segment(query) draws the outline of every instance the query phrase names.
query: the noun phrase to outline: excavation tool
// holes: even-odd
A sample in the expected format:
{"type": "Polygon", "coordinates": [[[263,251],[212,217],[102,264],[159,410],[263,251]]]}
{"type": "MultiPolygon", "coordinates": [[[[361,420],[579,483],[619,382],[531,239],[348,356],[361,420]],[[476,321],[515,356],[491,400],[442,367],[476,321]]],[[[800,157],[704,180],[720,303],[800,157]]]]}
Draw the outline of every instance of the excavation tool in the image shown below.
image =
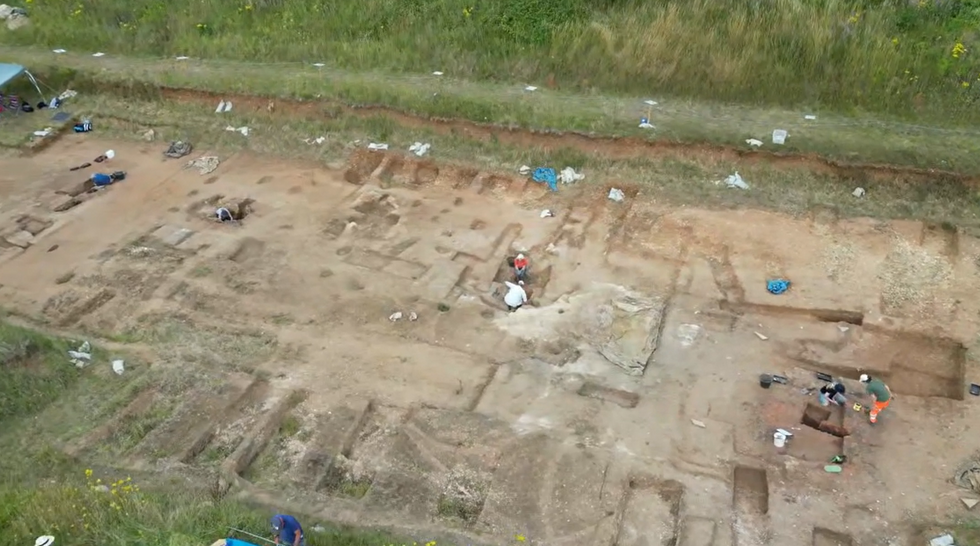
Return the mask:
{"type": "Polygon", "coordinates": [[[250,533],[246,531],[235,528],[229,528],[229,531],[246,535],[252,538],[257,539],[269,544],[276,544],[275,541],[269,539],[261,536],[250,533]]]}

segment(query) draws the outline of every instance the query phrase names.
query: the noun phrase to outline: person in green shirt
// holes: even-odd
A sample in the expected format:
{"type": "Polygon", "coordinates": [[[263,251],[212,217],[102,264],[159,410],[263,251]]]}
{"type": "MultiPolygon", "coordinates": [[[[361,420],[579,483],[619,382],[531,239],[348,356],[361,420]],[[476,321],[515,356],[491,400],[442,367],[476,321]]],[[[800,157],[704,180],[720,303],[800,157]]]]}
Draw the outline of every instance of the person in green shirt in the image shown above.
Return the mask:
{"type": "Polygon", "coordinates": [[[865,385],[866,391],[873,397],[874,402],[869,414],[870,424],[876,424],[879,413],[889,406],[892,396],[890,389],[884,382],[867,374],[861,374],[860,379],[861,383],[865,385]]]}

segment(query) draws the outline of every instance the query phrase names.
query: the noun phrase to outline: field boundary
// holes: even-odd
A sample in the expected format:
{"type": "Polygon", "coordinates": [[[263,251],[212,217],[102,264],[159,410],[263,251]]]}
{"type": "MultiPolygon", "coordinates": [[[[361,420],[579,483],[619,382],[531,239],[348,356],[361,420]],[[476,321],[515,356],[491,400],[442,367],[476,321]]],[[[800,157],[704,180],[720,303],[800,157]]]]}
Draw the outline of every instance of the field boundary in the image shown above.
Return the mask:
{"type": "Polygon", "coordinates": [[[434,124],[470,131],[582,140],[608,147],[611,142],[644,150],[658,149],[720,154],[735,161],[806,162],[811,169],[840,172],[841,176],[860,177],[862,172],[915,177],[919,179],[970,180],[980,176],[980,132],[966,128],[930,126],[863,116],[845,116],[820,112],[816,120],[806,120],[802,111],[701,103],[677,99],[651,97],[660,103],[649,107],[642,98],[573,94],[547,88],[527,93],[520,85],[461,81],[448,76],[402,75],[345,72],[315,63],[251,63],[211,60],[140,59],[52,52],[13,47],[0,52],[0,59],[28,65],[53,92],[68,85],[82,93],[111,94],[127,98],[160,99],[178,92],[193,93],[216,100],[232,97],[264,97],[296,104],[315,101],[328,109],[339,109],[364,115],[386,116],[406,125],[434,124]],[[769,134],[775,127],[787,130],[791,138],[777,151],[770,150],[769,134]],[[637,127],[640,118],[648,116],[657,129],[651,131],[637,127]],[[757,149],[745,142],[752,137],[765,143],[757,149]]]}
{"type": "MultiPolygon", "coordinates": [[[[476,140],[497,140],[504,143],[535,146],[549,151],[571,149],[587,154],[622,160],[669,156],[690,156],[709,155],[717,159],[746,163],[767,163],[776,168],[800,168],[846,178],[872,179],[902,177],[918,182],[953,181],[973,186],[980,185],[980,176],[941,170],[898,165],[841,162],[813,153],[776,152],[716,144],[593,135],[575,131],[539,130],[488,123],[478,123],[464,119],[422,116],[381,105],[347,105],[328,100],[310,101],[255,95],[220,93],[186,88],[160,87],[160,98],[167,101],[207,104],[230,99],[240,110],[243,105],[252,110],[268,109],[268,101],[273,99],[275,113],[308,119],[313,116],[325,119],[335,116],[338,108],[357,116],[366,117],[379,115],[387,117],[404,126],[415,127],[423,126],[439,133],[457,133],[476,140]]],[[[120,86],[114,92],[125,96],[125,88],[120,86]]]]}

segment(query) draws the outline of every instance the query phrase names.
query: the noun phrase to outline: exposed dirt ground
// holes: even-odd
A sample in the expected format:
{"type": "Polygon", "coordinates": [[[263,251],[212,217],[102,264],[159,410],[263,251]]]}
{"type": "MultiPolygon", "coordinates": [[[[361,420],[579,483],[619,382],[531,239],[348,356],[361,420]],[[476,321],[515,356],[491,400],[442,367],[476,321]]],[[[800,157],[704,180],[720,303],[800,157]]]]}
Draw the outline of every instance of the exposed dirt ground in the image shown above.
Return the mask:
{"type": "Polygon", "coordinates": [[[624,203],[607,200],[608,187],[584,184],[555,193],[516,175],[492,173],[363,150],[335,169],[244,155],[223,158],[210,174],[183,167],[200,152],[178,160],[162,158],[163,146],[71,138],[28,158],[4,158],[0,178],[0,294],[6,306],[56,327],[152,345],[165,373],[182,380],[142,392],[115,418],[118,422],[160,407],[138,444],[116,446],[105,427],[65,446],[72,454],[111,452],[138,468],[216,467],[247,496],[269,500],[288,510],[359,524],[446,529],[473,543],[501,543],[520,533],[532,544],[650,546],[802,545],[911,545],[921,538],[916,524],[966,513],[953,476],[976,456],[968,431],[980,412],[968,389],[980,376],[970,350],[977,333],[980,240],[949,226],[844,219],[818,209],[807,220],[751,210],[727,211],[672,208],[628,185],[624,203]],[[859,393],[858,374],[869,373],[888,381],[896,397],[874,429],[852,409],[815,409],[816,371],[843,377],[851,393],[859,393]],[[521,251],[531,257],[532,305],[507,314],[501,300],[507,257],[521,251]],[[128,171],[127,179],[93,194],[71,197],[94,169],[128,171]],[[210,218],[216,207],[252,200],[242,222],[222,224],[210,218]],[[804,415],[848,429],[844,439],[802,424],[804,415]],[[791,290],[777,297],[765,290],[768,278],[791,279],[791,290]],[[110,163],[69,172],[111,148],[117,153],[110,163]],[[783,375],[789,383],[760,388],[762,373],[783,375]],[[777,427],[795,434],[782,449],[772,445],[777,427]],[[840,474],[824,472],[832,456],[848,456],[840,474]]]}

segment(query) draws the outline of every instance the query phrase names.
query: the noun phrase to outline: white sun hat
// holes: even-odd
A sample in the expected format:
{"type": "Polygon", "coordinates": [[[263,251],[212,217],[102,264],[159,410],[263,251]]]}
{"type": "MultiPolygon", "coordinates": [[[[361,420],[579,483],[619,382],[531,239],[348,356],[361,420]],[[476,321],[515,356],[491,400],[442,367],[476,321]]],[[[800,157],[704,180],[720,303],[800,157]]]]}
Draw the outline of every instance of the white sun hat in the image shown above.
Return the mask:
{"type": "Polygon", "coordinates": [[[55,542],[55,537],[47,535],[39,536],[35,541],[35,546],[50,546],[55,542]]]}

